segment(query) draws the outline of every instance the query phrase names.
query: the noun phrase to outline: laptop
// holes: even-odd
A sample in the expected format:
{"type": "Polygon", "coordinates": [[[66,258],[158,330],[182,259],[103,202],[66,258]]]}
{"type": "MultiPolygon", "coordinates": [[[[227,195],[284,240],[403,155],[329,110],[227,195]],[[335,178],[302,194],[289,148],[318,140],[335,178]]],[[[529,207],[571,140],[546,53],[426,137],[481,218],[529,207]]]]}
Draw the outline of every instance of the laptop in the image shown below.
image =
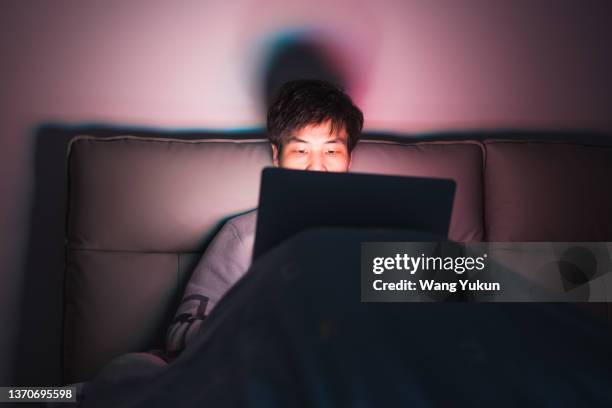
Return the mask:
{"type": "Polygon", "coordinates": [[[394,229],[407,229],[425,231],[447,238],[455,191],[455,182],[450,179],[379,175],[360,173],[342,173],[309,171],[267,167],[262,170],[253,260],[290,237],[308,228],[327,227],[394,229]]]}

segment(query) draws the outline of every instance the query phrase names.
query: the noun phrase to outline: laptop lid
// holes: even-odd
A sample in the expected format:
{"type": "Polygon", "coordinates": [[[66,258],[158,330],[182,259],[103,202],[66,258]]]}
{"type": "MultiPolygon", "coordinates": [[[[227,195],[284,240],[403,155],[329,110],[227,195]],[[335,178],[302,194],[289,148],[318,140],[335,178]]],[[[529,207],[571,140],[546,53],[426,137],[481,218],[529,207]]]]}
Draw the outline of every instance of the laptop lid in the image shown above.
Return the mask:
{"type": "Polygon", "coordinates": [[[336,227],[410,229],[431,232],[446,237],[448,233],[456,183],[449,179],[380,175],[360,173],[340,173],[296,170],[268,167],[262,170],[253,260],[290,237],[307,228],[320,227],[336,227]]]}

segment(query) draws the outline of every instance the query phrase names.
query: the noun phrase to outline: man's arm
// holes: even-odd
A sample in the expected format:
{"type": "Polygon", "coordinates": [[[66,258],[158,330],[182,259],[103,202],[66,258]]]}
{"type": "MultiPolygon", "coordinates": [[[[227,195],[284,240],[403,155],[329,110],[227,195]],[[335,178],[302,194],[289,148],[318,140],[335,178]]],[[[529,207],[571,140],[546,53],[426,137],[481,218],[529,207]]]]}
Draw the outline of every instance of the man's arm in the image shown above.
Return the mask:
{"type": "Polygon", "coordinates": [[[230,219],[223,227],[211,243],[197,265],[187,285],[177,312],[167,332],[166,349],[171,356],[176,356],[183,350],[197,332],[202,322],[223,295],[247,270],[250,264],[249,253],[241,237],[238,229],[230,219]]]}

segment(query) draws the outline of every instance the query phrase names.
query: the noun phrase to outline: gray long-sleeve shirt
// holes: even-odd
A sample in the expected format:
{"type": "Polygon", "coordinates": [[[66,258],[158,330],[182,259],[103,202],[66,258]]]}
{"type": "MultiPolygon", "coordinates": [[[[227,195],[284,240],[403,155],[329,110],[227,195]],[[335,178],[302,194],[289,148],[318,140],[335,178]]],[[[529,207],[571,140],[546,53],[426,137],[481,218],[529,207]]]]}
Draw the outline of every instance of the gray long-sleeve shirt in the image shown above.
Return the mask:
{"type": "Polygon", "coordinates": [[[166,349],[170,355],[175,355],[181,352],[199,328],[202,322],[221,298],[238,279],[244,275],[250,266],[251,262],[255,233],[257,211],[255,209],[227,221],[215,237],[198,263],[187,285],[177,312],[167,332],[166,349]]]}

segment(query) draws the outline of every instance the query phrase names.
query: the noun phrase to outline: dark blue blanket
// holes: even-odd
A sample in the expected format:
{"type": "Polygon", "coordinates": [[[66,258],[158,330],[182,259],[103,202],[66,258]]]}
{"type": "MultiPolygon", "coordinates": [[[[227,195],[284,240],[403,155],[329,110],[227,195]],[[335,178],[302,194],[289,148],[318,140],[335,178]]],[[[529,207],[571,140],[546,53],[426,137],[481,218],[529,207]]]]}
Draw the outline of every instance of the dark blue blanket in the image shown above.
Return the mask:
{"type": "MultiPolygon", "coordinates": [[[[198,335],[178,359],[145,379],[111,387],[93,384],[82,406],[145,407],[224,407],[229,406],[262,407],[476,407],[552,406],[559,407],[612,406],[612,331],[606,322],[595,319],[573,304],[527,303],[360,303],[359,247],[362,241],[394,240],[399,237],[364,231],[318,231],[303,232],[257,261],[246,275],[215,308],[198,335]]],[[[403,236],[407,241],[419,237],[403,236]]]]}

